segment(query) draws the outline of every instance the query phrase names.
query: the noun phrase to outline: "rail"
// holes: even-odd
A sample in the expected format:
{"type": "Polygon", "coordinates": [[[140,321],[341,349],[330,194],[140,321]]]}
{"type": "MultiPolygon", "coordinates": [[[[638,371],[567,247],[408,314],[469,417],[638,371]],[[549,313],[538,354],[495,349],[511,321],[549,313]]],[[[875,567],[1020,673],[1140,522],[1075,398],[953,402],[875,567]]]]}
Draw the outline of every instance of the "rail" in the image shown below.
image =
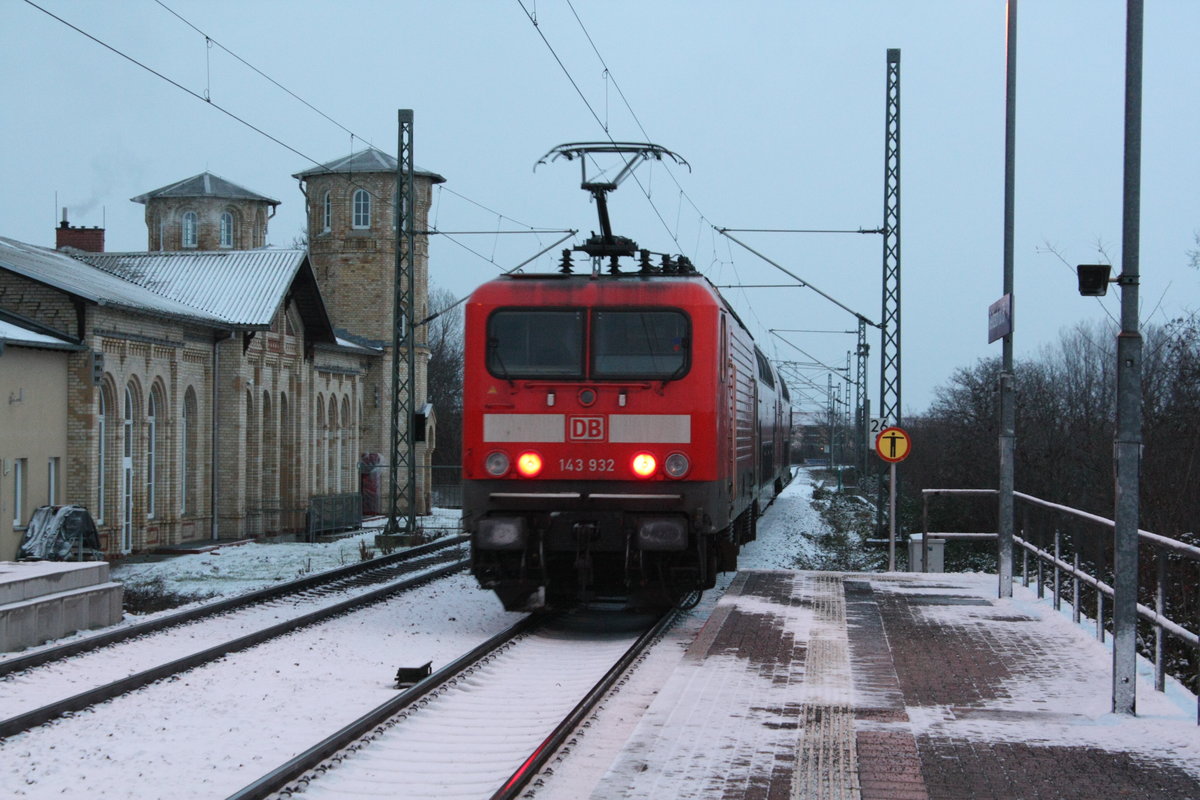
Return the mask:
{"type": "MultiPolygon", "coordinates": [[[[1064,594],[1069,590],[1073,621],[1081,622],[1081,589],[1085,584],[1094,592],[1096,636],[1102,642],[1105,637],[1105,602],[1114,596],[1113,586],[1081,566],[1081,549],[1074,536],[1064,529],[1073,521],[1086,523],[1084,530],[1094,531],[1096,527],[1112,529],[1116,526],[1112,519],[1020,492],[1014,492],[1014,499],[1025,505],[1020,533],[1012,539],[1022,550],[1022,581],[1027,588],[1031,583],[1029,559],[1035,559],[1037,597],[1044,599],[1047,586],[1047,568],[1052,574],[1049,581],[1055,610],[1060,610],[1064,594]],[[1052,535],[1031,522],[1030,509],[1048,512],[1053,515],[1052,535]],[[1064,554],[1064,539],[1071,545],[1069,559],[1064,554]]],[[[1148,531],[1138,529],[1139,544],[1152,547],[1154,567],[1153,607],[1139,602],[1137,606],[1138,618],[1152,626],[1154,634],[1152,651],[1156,691],[1164,692],[1167,659],[1165,634],[1172,636],[1184,647],[1193,651],[1198,671],[1196,678],[1197,721],[1200,725],[1200,635],[1167,615],[1168,595],[1172,588],[1183,601],[1179,604],[1186,613],[1189,602],[1185,592],[1194,589],[1200,581],[1182,576],[1173,582],[1168,578],[1169,567],[1174,562],[1181,573],[1190,564],[1200,568],[1200,547],[1148,531]]],[[[929,501],[932,496],[997,496],[996,489],[923,489],[922,542],[934,540],[998,538],[995,532],[969,533],[941,533],[929,531],[929,501]]],[[[1103,543],[1094,539],[1091,543],[1098,554],[1095,570],[1099,573],[1103,564],[1103,543]]],[[[927,571],[928,547],[922,546],[920,571],[927,571]]],[[[1200,631],[1200,598],[1191,598],[1190,602],[1196,610],[1197,627],[1200,631]]],[[[1139,554],[1139,571],[1145,562],[1139,554]]]]}

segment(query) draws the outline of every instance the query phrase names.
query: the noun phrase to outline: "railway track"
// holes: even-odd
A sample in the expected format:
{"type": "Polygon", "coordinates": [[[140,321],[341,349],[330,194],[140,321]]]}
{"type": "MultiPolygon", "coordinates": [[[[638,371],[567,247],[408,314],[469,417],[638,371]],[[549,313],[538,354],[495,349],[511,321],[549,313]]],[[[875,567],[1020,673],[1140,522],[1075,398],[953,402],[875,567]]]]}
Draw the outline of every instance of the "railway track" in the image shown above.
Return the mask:
{"type": "Polygon", "coordinates": [[[331,618],[382,601],[398,593],[463,570],[468,565],[456,548],[466,537],[457,537],[446,542],[428,545],[388,557],[385,563],[367,562],[211,604],[176,615],[33,654],[33,658],[10,660],[32,664],[19,671],[8,661],[4,683],[13,688],[0,697],[0,739],[7,738],[70,713],[80,711],[129,692],[331,618]],[[238,636],[229,637],[230,622],[220,631],[206,634],[203,621],[219,615],[244,616],[238,636]],[[162,652],[186,654],[163,662],[162,652]]]}
{"type": "Polygon", "coordinates": [[[347,586],[362,586],[382,582],[413,569],[413,564],[441,552],[468,543],[469,537],[460,535],[442,539],[399,552],[312,575],[205,604],[194,608],[96,634],[71,642],[40,649],[0,660],[0,678],[18,672],[159,631],[294,595],[315,592],[328,593],[347,586]]]}
{"type": "Polygon", "coordinates": [[[414,798],[514,799],[635,662],[675,619],[674,612],[655,620],[624,615],[581,613],[547,618],[528,617],[383,704],[231,796],[228,800],[257,800],[277,796],[348,798],[384,794],[414,798]]]}

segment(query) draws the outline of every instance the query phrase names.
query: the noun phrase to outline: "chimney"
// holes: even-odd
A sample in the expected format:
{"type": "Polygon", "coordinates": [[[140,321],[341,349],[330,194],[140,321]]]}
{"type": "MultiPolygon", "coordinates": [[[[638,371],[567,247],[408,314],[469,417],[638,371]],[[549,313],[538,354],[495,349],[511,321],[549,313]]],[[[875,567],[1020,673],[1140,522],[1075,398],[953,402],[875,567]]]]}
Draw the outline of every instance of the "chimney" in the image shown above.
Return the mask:
{"type": "Polygon", "coordinates": [[[83,251],[100,253],[104,252],[105,229],[98,227],[73,227],[68,224],[67,210],[64,206],[62,220],[56,231],[56,249],[72,248],[83,251]]]}

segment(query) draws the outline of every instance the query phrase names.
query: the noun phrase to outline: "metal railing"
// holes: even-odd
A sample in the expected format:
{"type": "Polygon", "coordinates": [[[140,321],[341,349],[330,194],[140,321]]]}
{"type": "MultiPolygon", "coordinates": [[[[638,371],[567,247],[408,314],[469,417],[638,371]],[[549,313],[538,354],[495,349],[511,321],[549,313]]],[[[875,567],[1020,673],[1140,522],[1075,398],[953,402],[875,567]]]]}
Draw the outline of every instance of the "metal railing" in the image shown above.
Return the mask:
{"type": "Polygon", "coordinates": [[[462,467],[458,465],[448,466],[435,466],[431,467],[431,479],[432,501],[434,506],[442,508],[462,508],[462,467]]]}
{"type": "Polygon", "coordinates": [[[360,493],[355,492],[310,497],[305,530],[310,542],[320,534],[357,528],[362,525],[362,498],[360,493]]]}
{"type": "MultiPolygon", "coordinates": [[[[1083,600],[1081,590],[1085,585],[1094,594],[1096,637],[1104,642],[1106,602],[1114,597],[1114,587],[1081,565],[1081,546],[1089,543],[1098,555],[1092,559],[1094,568],[1099,574],[1104,562],[1104,541],[1080,539],[1072,529],[1094,533],[1097,527],[1112,530],[1116,524],[1111,519],[1019,492],[1013,492],[1014,499],[1024,505],[1020,534],[1013,537],[1014,544],[1022,548],[1022,582],[1027,588],[1031,584],[1030,557],[1035,560],[1037,597],[1044,600],[1050,571],[1049,587],[1053,595],[1053,608],[1060,610],[1068,581],[1073,622],[1080,623],[1083,600]],[[1042,528],[1031,515],[1030,511],[1050,514],[1050,525],[1042,528]],[[1064,555],[1064,544],[1069,546],[1070,561],[1064,555]]],[[[1200,547],[1139,529],[1139,544],[1152,549],[1155,578],[1153,586],[1153,607],[1137,603],[1138,618],[1153,627],[1153,648],[1146,648],[1153,659],[1156,691],[1165,691],[1166,657],[1165,635],[1173,636],[1184,648],[1191,648],[1200,670],[1200,635],[1168,617],[1168,595],[1173,588],[1180,597],[1200,584],[1200,547]],[[1177,577],[1173,582],[1168,575],[1171,564],[1176,564],[1177,577]],[[1187,569],[1197,569],[1197,576],[1189,580],[1186,575],[1187,569]]],[[[996,489],[924,489],[923,495],[922,540],[999,538],[997,533],[942,533],[929,531],[929,499],[935,496],[997,496],[996,489]]],[[[1197,721],[1200,725],[1200,676],[1199,672],[1196,679],[1197,695],[1197,721]]],[[[1200,630],[1200,596],[1189,601],[1196,605],[1197,630],[1200,630]]],[[[927,569],[927,547],[922,547],[921,572],[927,569]]],[[[1147,563],[1143,552],[1139,557],[1139,567],[1147,563]]],[[[1187,599],[1180,604],[1186,612],[1187,599]]]]}

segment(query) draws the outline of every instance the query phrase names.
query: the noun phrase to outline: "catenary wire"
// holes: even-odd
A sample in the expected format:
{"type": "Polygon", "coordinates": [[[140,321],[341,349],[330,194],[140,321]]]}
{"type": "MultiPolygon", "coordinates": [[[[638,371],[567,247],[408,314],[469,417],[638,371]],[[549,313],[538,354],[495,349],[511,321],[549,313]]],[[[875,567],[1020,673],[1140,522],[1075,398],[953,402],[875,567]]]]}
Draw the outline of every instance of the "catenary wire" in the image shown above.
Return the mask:
{"type": "MultiPolygon", "coordinates": [[[[23,0],[27,4],[106,49],[198,100],[218,110],[237,122],[318,167],[324,166],[319,161],[245,119],[208,97],[202,95],[86,31],[74,24],[30,0],[23,0]]],[[[394,203],[378,195],[365,186],[354,182],[351,176],[343,173],[346,180],[351,186],[365,191],[382,205],[394,209],[394,203]]],[[[450,236],[445,236],[448,240],[494,266],[501,268],[498,263],[450,236]]]]}

